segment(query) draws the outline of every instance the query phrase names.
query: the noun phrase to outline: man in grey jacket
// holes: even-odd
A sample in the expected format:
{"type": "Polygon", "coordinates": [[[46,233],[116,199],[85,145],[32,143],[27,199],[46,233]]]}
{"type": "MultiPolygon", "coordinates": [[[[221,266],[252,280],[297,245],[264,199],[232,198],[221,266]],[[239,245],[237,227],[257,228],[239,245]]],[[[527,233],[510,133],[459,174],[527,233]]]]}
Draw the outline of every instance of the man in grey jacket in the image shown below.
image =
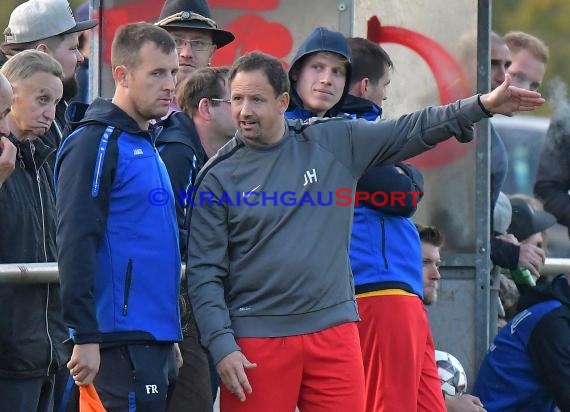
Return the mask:
{"type": "Polygon", "coordinates": [[[353,198],[358,179],[371,167],[407,159],[431,148],[453,134],[461,142],[472,140],[472,124],[494,113],[509,113],[519,110],[531,110],[544,102],[538,93],[510,87],[509,79],[492,93],[473,97],[446,106],[426,109],[393,121],[370,122],[363,120],[324,119],[306,123],[296,120],[286,121],[283,116],[289,104],[289,81],[279,61],[261,53],[250,53],[238,59],[230,69],[231,110],[238,129],[234,138],[208,162],[199,175],[191,199],[190,233],[193,247],[189,249],[187,269],[190,297],[204,344],[212,355],[223,383],[221,398],[221,411],[292,411],[297,404],[301,410],[364,411],[364,375],[356,325],[358,318],[348,257],[349,232],[353,213],[353,198]]]}

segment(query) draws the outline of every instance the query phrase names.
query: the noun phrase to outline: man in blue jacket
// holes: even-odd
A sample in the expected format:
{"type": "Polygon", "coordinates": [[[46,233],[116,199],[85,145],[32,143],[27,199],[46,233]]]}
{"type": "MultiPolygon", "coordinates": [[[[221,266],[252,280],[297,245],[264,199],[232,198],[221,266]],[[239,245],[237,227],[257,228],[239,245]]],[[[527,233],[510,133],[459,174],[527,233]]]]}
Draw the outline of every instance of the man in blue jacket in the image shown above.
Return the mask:
{"type": "Polygon", "coordinates": [[[525,290],[519,302],[520,311],[499,333],[491,346],[480,368],[473,394],[479,397],[489,412],[505,412],[516,411],[541,412],[570,411],[570,288],[568,275],[559,275],[551,282],[541,276],[536,287],[525,290]]]}
{"type": "MultiPolygon", "coordinates": [[[[368,171],[358,182],[357,190],[369,193],[370,197],[379,192],[386,194],[388,202],[376,204],[369,200],[355,206],[350,247],[350,259],[361,320],[358,324],[365,373],[366,411],[417,410],[446,411],[434,360],[434,347],[428,320],[423,305],[422,251],[418,232],[410,218],[415,212],[423,190],[423,178],[420,172],[409,164],[398,163],[394,165],[378,166],[368,171]],[[406,397],[401,396],[401,387],[410,388],[406,397]]],[[[372,120],[381,115],[381,106],[385,97],[392,62],[386,52],[377,44],[362,38],[349,38],[348,42],[352,52],[352,76],[348,95],[341,110],[357,118],[372,120]]]]}
{"type": "MultiPolygon", "coordinates": [[[[77,385],[87,385],[93,382],[107,411],[145,408],[144,410],[161,411],[165,410],[168,382],[168,365],[174,353],[172,344],[182,339],[178,302],[180,278],[180,256],[173,196],[167,171],[154,145],[155,132],[149,121],[165,115],[173,98],[178,63],[174,41],[165,30],[148,23],[123,25],[117,32],[112,47],[111,57],[116,89],[112,101],[97,98],[87,110],[59,151],[56,166],[57,204],[57,242],[64,317],[66,324],[73,332],[74,349],[68,367],[77,385]]],[[[70,113],[70,117],[81,118],[81,113],[70,113]]]]}

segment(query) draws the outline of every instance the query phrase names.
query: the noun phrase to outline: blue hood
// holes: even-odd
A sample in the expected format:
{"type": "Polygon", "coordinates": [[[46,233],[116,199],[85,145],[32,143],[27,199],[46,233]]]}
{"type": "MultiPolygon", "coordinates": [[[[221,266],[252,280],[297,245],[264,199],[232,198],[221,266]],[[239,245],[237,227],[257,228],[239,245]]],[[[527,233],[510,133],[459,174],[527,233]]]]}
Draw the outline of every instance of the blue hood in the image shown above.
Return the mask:
{"type": "Polygon", "coordinates": [[[293,59],[288,73],[291,86],[291,101],[288,110],[292,111],[296,108],[303,108],[302,102],[295,89],[297,83],[290,77],[295,67],[301,64],[304,57],[310,54],[318,52],[332,52],[340,55],[348,61],[346,69],[346,78],[345,85],[342,96],[338,103],[325,114],[325,117],[331,117],[335,116],[339,113],[349,89],[351,76],[351,52],[345,37],[341,33],[329,30],[322,27],[318,27],[304,40],[293,59]]]}

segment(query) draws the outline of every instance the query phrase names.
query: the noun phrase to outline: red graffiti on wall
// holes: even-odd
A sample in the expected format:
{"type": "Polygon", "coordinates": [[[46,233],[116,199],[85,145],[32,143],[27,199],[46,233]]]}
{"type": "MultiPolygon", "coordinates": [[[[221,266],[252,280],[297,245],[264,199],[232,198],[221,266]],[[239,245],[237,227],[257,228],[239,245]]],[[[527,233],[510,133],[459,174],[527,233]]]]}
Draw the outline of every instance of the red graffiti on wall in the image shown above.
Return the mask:
{"type": "Polygon", "coordinates": [[[254,14],[244,14],[229,24],[224,28],[234,33],[236,40],[215,53],[213,60],[213,65],[231,65],[236,58],[251,51],[258,50],[271,55],[282,60],[290,53],[293,45],[293,39],[288,28],[281,24],[276,22],[270,22],[259,16],[254,14]]]}
{"type": "MultiPolygon", "coordinates": [[[[223,28],[234,34],[236,38],[233,42],[215,52],[213,59],[213,65],[230,65],[237,57],[254,50],[258,50],[282,59],[290,53],[293,46],[293,38],[288,28],[281,23],[269,21],[257,14],[243,14],[229,23],[223,28]]],[[[101,25],[102,33],[102,60],[110,65],[110,47],[115,32],[121,25],[135,21],[156,21],[163,3],[159,1],[144,0],[104,9],[104,18],[101,25]]],[[[209,4],[211,8],[229,8],[257,12],[278,9],[280,0],[210,0],[209,4]]]]}
{"type": "MultiPolygon", "coordinates": [[[[226,25],[224,29],[233,33],[236,38],[233,42],[216,52],[213,58],[213,65],[231,65],[238,57],[254,50],[258,50],[282,59],[290,53],[293,45],[293,38],[288,28],[281,23],[269,21],[256,14],[248,13],[240,16],[226,25]]],[[[259,12],[273,10],[279,8],[279,0],[210,0],[211,7],[229,8],[259,12]]]]}
{"type": "MultiPolygon", "coordinates": [[[[241,55],[254,50],[259,50],[283,60],[291,52],[293,45],[293,38],[290,27],[275,21],[270,21],[256,13],[278,9],[280,0],[209,0],[211,8],[224,8],[242,10],[246,12],[225,25],[224,29],[232,32],[236,37],[235,41],[215,52],[212,65],[228,65],[241,55]]],[[[437,42],[419,33],[399,27],[389,26],[381,26],[379,19],[375,15],[368,20],[368,39],[377,43],[395,43],[409,48],[418,54],[427,64],[434,76],[442,104],[452,102],[470,94],[470,89],[464,71],[454,58],[437,42]]],[[[163,2],[152,0],[139,0],[111,8],[105,8],[101,26],[102,34],[102,59],[110,65],[110,46],[115,32],[118,27],[129,22],[138,21],[156,21],[163,2]]],[[[437,148],[413,159],[411,162],[422,168],[437,167],[463,157],[470,149],[469,145],[458,143],[453,139],[441,144],[437,148]]]]}
{"type": "Polygon", "coordinates": [[[111,58],[111,45],[116,30],[121,26],[130,22],[145,21],[155,21],[159,15],[162,7],[162,2],[150,0],[143,0],[112,8],[104,8],[104,18],[99,20],[101,23],[102,37],[103,44],[101,45],[102,55],[102,59],[108,64],[110,64],[111,58]]]}
{"type": "MultiPolygon", "coordinates": [[[[419,33],[403,28],[391,26],[381,26],[379,19],[375,15],[368,20],[368,27],[367,38],[377,43],[396,43],[409,48],[418,54],[426,63],[434,75],[442,104],[447,104],[470,95],[470,88],[464,71],[457,61],[440,45],[433,40],[419,33]]],[[[441,166],[462,157],[470,150],[469,145],[459,143],[453,139],[440,144],[436,150],[432,150],[414,158],[411,162],[420,167],[428,168],[441,166]]]]}
{"type": "Polygon", "coordinates": [[[211,0],[207,3],[213,8],[224,8],[244,10],[251,10],[260,11],[273,10],[278,8],[279,4],[279,0],[211,0]]]}

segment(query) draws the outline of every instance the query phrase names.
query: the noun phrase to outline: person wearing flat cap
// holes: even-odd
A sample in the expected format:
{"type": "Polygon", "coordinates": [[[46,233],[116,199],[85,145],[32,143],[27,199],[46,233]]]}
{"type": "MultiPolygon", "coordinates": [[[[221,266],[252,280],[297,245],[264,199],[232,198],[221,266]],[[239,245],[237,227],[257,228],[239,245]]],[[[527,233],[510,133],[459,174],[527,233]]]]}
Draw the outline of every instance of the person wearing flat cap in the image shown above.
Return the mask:
{"type": "MultiPolygon", "coordinates": [[[[176,86],[176,96],[185,90],[184,85],[190,74],[197,70],[208,66],[215,50],[228,44],[234,40],[234,35],[227,31],[219,29],[215,21],[211,19],[211,14],[206,0],[166,0],[159,17],[159,21],[155,24],[167,30],[175,40],[179,64],[176,86]]],[[[176,383],[169,399],[169,411],[183,410],[192,404],[192,411],[211,412],[213,404],[212,387],[217,388],[216,374],[214,369],[210,370],[207,353],[200,343],[185,284],[183,282],[180,300],[183,340],[179,345],[183,360],[176,383]]],[[[182,185],[173,182],[185,182],[184,189],[188,183],[189,176],[195,176],[207,160],[206,152],[191,118],[181,110],[178,104],[175,100],[171,105],[171,113],[158,124],[163,128],[156,143],[161,157],[167,168],[173,187],[176,194],[182,185]]],[[[180,214],[179,224],[181,244],[181,255],[185,258],[187,247],[187,235],[184,229],[184,215],[180,214]]],[[[228,105],[224,102],[213,103],[219,105],[228,105]]],[[[228,109],[222,106],[222,115],[228,109]]],[[[207,100],[208,105],[212,104],[212,100],[207,100]]]]}
{"type": "Polygon", "coordinates": [[[167,30],[175,40],[179,61],[179,71],[177,77],[177,86],[194,70],[210,65],[211,59],[215,50],[223,47],[233,41],[235,37],[231,32],[219,29],[217,23],[213,20],[206,0],[166,0],[161,11],[157,25],[167,30]]]}
{"type": "MultiPolygon", "coordinates": [[[[97,25],[97,20],[88,20],[77,22],[74,17],[70,6],[67,0],[28,0],[15,8],[10,15],[8,26],[4,31],[5,41],[0,47],[3,53],[9,57],[28,49],[35,49],[47,53],[62,65],[64,77],[64,88],[63,97],[56,107],[56,116],[49,131],[41,138],[45,143],[55,149],[59,148],[65,124],[65,111],[67,107],[66,100],[70,98],[76,93],[77,85],[74,77],[76,68],[84,59],[78,48],[78,34],[97,25]]],[[[53,168],[55,161],[55,154],[47,160],[53,168]]]]}

